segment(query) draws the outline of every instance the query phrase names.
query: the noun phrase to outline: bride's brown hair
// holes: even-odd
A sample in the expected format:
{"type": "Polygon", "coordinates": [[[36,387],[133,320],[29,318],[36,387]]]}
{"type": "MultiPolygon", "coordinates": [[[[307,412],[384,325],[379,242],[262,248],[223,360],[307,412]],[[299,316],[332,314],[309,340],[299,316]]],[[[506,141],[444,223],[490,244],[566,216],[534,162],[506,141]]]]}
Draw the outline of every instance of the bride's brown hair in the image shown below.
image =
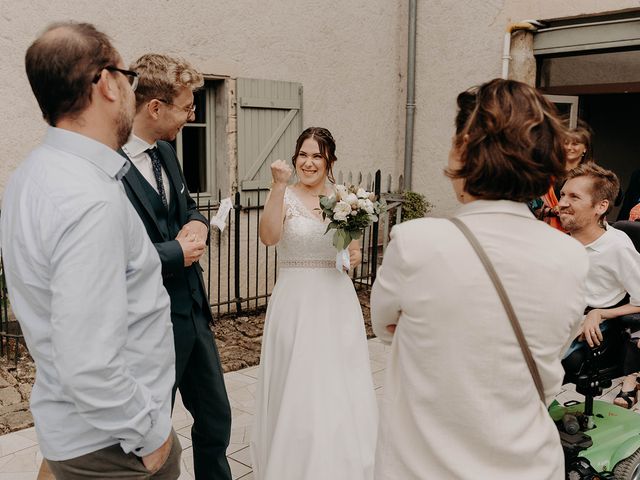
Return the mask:
{"type": "Polygon", "coordinates": [[[301,133],[296,142],[295,152],[292,158],[292,162],[295,169],[296,164],[296,160],[299,154],[301,148],[304,141],[310,138],[316,140],[321,154],[325,160],[327,172],[327,177],[331,183],[335,183],[335,180],[332,169],[333,163],[337,161],[337,158],[335,154],[336,146],[333,137],[327,128],[319,127],[309,127],[301,133]]]}

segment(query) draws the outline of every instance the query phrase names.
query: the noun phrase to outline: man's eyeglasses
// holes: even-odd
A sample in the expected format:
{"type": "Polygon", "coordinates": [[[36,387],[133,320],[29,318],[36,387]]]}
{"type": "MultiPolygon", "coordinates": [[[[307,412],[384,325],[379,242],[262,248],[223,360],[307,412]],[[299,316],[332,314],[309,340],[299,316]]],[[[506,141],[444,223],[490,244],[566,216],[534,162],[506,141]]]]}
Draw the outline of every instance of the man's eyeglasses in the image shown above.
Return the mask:
{"type": "MultiPolygon", "coordinates": [[[[118,68],[114,66],[107,66],[102,69],[114,72],[118,72],[126,76],[131,87],[134,92],[138,86],[139,76],[136,72],[128,70],[118,68]]],[[[97,73],[93,80],[93,83],[97,83],[99,81],[102,70],[97,73]]]]}
{"type": "Polygon", "coordinates": [[[196,105],[194,103],[190,106],[185,107],[181,106],[175,104],[162,99],[157,98],[159,101],[167,105],[173,106],[182,110],[188,114],[188,115],[195,114],[196,109],[196,105]]]}

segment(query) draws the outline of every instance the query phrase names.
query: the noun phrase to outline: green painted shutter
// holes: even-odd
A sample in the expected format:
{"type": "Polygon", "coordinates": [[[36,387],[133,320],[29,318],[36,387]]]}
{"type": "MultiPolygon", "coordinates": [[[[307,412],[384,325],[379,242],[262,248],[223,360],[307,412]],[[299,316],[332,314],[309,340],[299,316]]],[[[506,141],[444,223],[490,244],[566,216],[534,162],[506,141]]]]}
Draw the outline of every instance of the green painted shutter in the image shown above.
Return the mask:
{"type": "MultiPolygon", "coordinates": [[[[269,189],[271,181],[270,164],[278,158],[289,162],[294,151],[296,140],[302,130],[302,85],[298,83],[279,81],[238,78],[237,85],[238,170],[239,186],[244,198],[253,198],[252,191],[269,189]]],[[[261,195],[261,204],[264,200],[264,195],[261,195]]],[[[251,203],[255,205],[255,199],[251,203]]]]}

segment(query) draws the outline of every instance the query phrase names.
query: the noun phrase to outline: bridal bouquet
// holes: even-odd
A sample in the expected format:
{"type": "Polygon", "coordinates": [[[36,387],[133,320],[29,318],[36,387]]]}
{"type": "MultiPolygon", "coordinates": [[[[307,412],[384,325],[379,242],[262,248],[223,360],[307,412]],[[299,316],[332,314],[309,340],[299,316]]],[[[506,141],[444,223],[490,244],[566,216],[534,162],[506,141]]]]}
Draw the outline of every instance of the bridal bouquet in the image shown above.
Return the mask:
{"type": "Polygon", "coordinates": [[[344,268],[349,269],[349,256],[347,248],[351,241],[359,239],[362,235],[362,231],[374,222],[378,221],[379,215],[384,212],[384,204],[376,200],[374,194],[356,186],[335,185],[335,194],[327,196],[321,195],[319,201],[323,219],[329,218],[330,222],[326,230],[325,234],[334,229],[333,244],[338,251],[336,262],[336,267],[340,272],[344,268]]]}

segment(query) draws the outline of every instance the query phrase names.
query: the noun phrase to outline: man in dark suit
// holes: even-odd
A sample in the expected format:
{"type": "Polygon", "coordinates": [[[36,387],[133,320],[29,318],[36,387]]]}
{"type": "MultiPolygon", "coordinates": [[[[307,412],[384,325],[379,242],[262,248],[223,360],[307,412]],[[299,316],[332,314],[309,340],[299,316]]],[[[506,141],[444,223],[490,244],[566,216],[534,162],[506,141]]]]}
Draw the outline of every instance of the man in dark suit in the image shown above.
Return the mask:
{"type": "Polygon", "coordinates": [[[121,153],[132,161],[132,167],[122,180],[126,193],[141,219],[161,258],[163,282],[171,298],[171,317],[174,331],[176,362],[176,381],[173,391],[173,400],[179,387],[184,404],[194,418],[191,434],[193,446],[195,476],[197,480],[232,480],[226,453],[230,435],[231,413],[217,349],[209,326],[212,321],[210,309],[198,260],[204,252],[209,229],[207,219],[200,214],[194,201],[190,196],[174,150],[168,142],[173,140],[186,122],[194,117],[195,109],[193,91],[203,85],[203,76],[183,60],[155,54],[146,54],[129,67],[139,74],[139,84],[136,93],[136,112],[132,134],[121,153]]]}

